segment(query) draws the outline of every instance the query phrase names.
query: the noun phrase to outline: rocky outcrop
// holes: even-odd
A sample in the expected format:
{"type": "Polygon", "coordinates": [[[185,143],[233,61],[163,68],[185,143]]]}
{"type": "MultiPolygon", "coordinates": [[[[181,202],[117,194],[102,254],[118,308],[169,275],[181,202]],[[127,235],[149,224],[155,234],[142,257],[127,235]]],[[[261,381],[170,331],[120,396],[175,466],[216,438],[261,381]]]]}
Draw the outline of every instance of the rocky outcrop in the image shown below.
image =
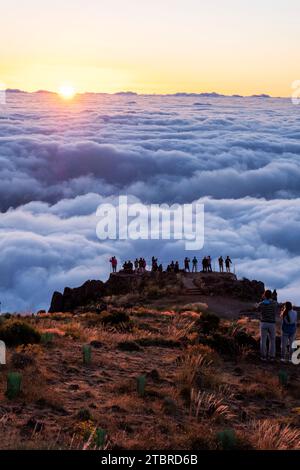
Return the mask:
{"type": "Polygon", "coordinates": [[[161,292],[166,296],[169,288],[177,288],[179,294],[188,294],[187,284],[195,286],[195,294],[206,296],[223,296],[241,299],[241,300],[257,302],[261,297],[264,291],[264,283],[256,281],[251,281],[247,279],[238,280],[234,274],[224,273],[191,273],[187,274],[183,273],[158,273],[147,272],[141,275],[122,273],[111,274],[107,282],[97,281],[87,281],[81,287],[73,288],[66,287],[63,293],[54,292],[49,311],[50,313],[59,312],[72,312],[78,309],[94,304],[97,311],[97,304],[103,304],[103,297],[114,295],[124,295],[130,293],[139,294],[146,297],[150,290],[154,288],[161,292]]]}
{"type": "Polygon", "coordinates": [[[48,313],[61,312],[71,312],[75,309],[79,307],[87,304],[91,302],[95,302],[100,301],[106,292],[105,285],[102,281],[91,280],[86,282],[81,286],[73,289],[68,287],[65,288],[63,294],[58,292],[54,292],[52,299],[50,308],[48,313]]]}
{"type": "Polygon", "coordinates": [[[263,282],[253,280],[251,281],[245,278],[239,281],[234,274],[226,273],[206,273],[204,274],[196,275],[194,281],[195,286],[199,289],[199,293],[206,295],[223,296],[237,298],[243,300],[256,302],[260,300],[264,292],[265,287],[263,282]]]}

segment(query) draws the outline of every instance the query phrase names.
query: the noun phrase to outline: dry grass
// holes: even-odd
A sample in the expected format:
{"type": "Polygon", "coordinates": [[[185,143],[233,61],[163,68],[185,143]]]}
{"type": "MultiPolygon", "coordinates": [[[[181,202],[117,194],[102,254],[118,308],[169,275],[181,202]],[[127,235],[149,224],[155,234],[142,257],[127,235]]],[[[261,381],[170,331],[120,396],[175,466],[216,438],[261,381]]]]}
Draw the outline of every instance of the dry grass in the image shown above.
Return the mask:
{"type": "MultiPolygon", "coordinates": [[[[130,327],[119,328],[99,323],[95,315],[88,312],[73,316],[63,314],[56,320],[53,316],[45,315],[26,319],[41,332],[47,331],[57,333],[51,345],[19,347],[18,352],[34,356],[35,362],[21,370],[23,378],[22,396],[10,401],[4,396],[7,373],[13,370],[12,356],[17,348],[8,348],[8,365],[2,368],[0,378],[0,431],[2,435],[1,448],[36,449],[72,449],[95,448],[95,429],[105,429],[107,433],[106,449],[112,449],[187,450],[218,449],[217,432],[226,429],[233,429],[241,442],[241,449],[247,446],[259,449],[286,449],[299,447],[298,416],[291,411],[298,406],[298,382],[295,377],[284,390],[278,384],[278,365],[256,363],[248,360],[248,351],[241,350],[239,357],[223,357],[211,347],[197,343],[197,332],[194,320],[204,308],[202,304],[183,306],[181,315],[169,304],[160,312],[158,308],[136,305],[128,310],[122,306],[109,306],[107,310],[120,309],[130,315],[130,327]],[[98,340],[99,345],[92,348],[92,360],[90,365],[82,365],[82,345],[98,340]],[[136,378],[140,375],[146,375],[146,394],[142,397],[137,395],[136,378]],[[88,410],[92,418],[83,424],[77,416],[81,408],[88,410]],[[119,348],[119,343],[137,343],[140,348],[135,351],[119,348]],[[37,418],[44,422],[43,430],[28,424],[37,418]],[[87,326],[88,319],[95,319],[95,326],[87,326]],[[264,401],[270,399],[270,406],[264,401]]],[[[235,330],[238,325],[222,321],[220,328],[235,330]]],[[[244,322],[237,327],[249,328],[255,330],[253,322],[244,322]]]]}
{"type": "Polygon", "coordinates": [[[191,391],[190,410],[190,416],[200,417],[204,417],[209,418],[217,422],[222,422],[231,421],[237,416],[231,411],[229,406],[225,403],[223,398],[218,397],[215,393],[209,393],[205,391],[200,391],[196,392],[193,388],[191,391]]]}
{"type": "Polygon", "coordinates": [[[282,425],[279,423],[269,419],[265,420],[260,420],[251,424],[251,440],[255,448],[261,450],[279,450],[300,449],[300,430],[293,428],[287,425],[282,425]]]}
{"type": "Polygon", "coordinates": [[[282,387],[278,384],[278,376],[267,371],[258,370],[252,375],[250,383],[243,384],[239,391],[245,395],[245,397],[262,399],[282,399],[283,395],[283,391],[282,387]]]}

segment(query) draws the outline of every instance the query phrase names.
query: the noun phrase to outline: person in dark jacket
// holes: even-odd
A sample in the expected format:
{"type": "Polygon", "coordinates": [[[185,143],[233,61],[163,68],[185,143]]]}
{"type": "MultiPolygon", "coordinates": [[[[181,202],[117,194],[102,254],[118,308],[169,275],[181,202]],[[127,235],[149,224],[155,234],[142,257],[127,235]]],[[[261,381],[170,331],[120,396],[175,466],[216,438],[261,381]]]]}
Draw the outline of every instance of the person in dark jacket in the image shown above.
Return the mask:
{"type": "Polygon", "coordinates": [[[184,262],[184,268],[185,272],[190,272],[190,267],[189,262],[190,264],[190,259],[187,257],[185,257],[184,262]]]}
{"type": "Polygon", "coordinates": [[[230,266],[232,263],[232,262],[229,256],[227,256],[225,260],[226,272],[229,273],[230,273],[230,266]]]}
{"type": "Polygon", "coordinates": [[[272,299],[272,293],[270,290],[266,290],[264,294],[263,299],[258,305],[258,310],[260,314],[260,348],[261,360],[266,361],[268,357],[272,362],[275,358],[276,352],[276,315],[278,308],[277,302],[272,299]],[[269,340],[268,351],[267,348],[267,338],[269,340]]]}
{"type": "Polygon", "coordinates": [[[221,255],[218,259],[219,267],[219,271],[223,273],[224,271],[224,260],[222,256],[221,255]]]}

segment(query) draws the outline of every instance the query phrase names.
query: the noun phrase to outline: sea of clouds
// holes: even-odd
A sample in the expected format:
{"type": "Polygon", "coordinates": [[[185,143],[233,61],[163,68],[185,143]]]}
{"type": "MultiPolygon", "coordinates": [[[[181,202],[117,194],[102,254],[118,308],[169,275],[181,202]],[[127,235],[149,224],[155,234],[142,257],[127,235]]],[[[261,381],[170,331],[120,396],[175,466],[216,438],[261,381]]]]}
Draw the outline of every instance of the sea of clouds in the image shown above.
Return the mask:
{"type": "Polygon", "coordinates": [[[220,254],[232,256],[238,276],[262,280],[271,288],[277,288],[281,298],[300,304],[300,106],[295,106],[287,99],[191,96],[83,95],[68,103],[51,94],[8,93],[6,104],[0,106],[0,299],[4,311],[35,311],[40,308],[48,308],[53,291],[79,285],[88,279],[106,279],[109,272],[108,258],[115,253],[121,261],[139,256],[150,258],[155,253],[164,265],[172,259],[182,259],[195,253],[184,252],[184,241],[99,241],[96,235],[96,209],[101,202],[117,203],[118,195],[128,195],[144,203],[187,203],[198,201],[205,204],[205,248],[195,255],[210,254],[215,260],[220,254]]]}

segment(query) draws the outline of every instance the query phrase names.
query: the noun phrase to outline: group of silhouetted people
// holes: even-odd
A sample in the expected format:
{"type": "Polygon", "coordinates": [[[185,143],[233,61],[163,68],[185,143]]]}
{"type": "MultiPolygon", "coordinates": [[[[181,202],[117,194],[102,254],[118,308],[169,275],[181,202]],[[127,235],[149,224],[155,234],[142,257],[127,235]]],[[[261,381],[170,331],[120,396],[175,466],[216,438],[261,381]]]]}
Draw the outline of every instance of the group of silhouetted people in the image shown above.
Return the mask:
{"type": "MultiPolygon", "coordinates": [[[[198,260],[195,255],[191,261],[189,257],[185,257],[183,265],[183,269],[181,269],[178,261],[171,261],[171,263],[167,265],[166,272],[173,272],[177,273],[182,272],[198,272],[198,260]]],[[[125,273],[145,273],[147,264],[145,258],[140,257],[135,259],[134,263],[129,260],[124,263],[122,267],[125,273]]],[[[231,267],[232,261],[228,255],[224,260],[222,256],[218,257],[219,270],[222,274],[224,271],[224,264],[227,273],[231,273],[231,267]]],[[[205,256],[202,260],[202,272],[205,273],[213,272],[212,264],[212,260],[211,256],[205,256]]],[[[164,272],[162,263],[158,263],[158,259],[152,256],[151,265],[151,272],[164,272]]],[[[117,268],[118,262],[114,255],[110,260],[112,268],[112,272],[115,273],[117,272],[117,268]]]]}
{"type": "Polygon", "coordinates": [[[136,258],[133,264],[132,260],[131,262],[130,260],[125,262],[122,267],[123,267],[123,271],[126,273],[132,274],[133,273],[141,273],[145,272],[146,268],[146,260],[143,258],[136,258]]]}
{"type": "Polygon", "coordinates": [[[161,263],[159,265],[158,263],[158,259],[153,256],[152,255],[152,260],[151,271],[154,272],[163,272],[163,267],[161,263]]]}
{"type": "MultiPolygon", "coordinates": [[[[225,259],[225,261],[221,255],[218,259],[219,266],[219,270],[220,272],[224,272],[224,265],[225,263],[226,272],[229,273],[231,272],[231,266],[232,262],[229,256],[228,255],[225,259]]],[[[208,256],[203,257],[202,262],[202,272],[205,273],[209,272],[213,272],[212,263],[212,259],[210,255],[208,256]]],[[[192,260],[192,272],[197,272],[198,270],[198,261],[196,257],[194,256],[192,260]]],[[[190,260],[187,256],[184,261],[184,271],[186,272],[190,272],[190,260]]]]}
{"type": "Polygon", "coordinates": [[[225,259],[225,262],[222,256],[221,255],[218,259],[219,266],[219,270],[220,272],[224,272],[224,262],[225,264],[226,272],[229,273],[231,272],[231,266],[232,262],[229,256],[228,255],[225,259]]]}
{"type": "MultiPolygon", "coordinates": [[[[290,361],[295,348],[293,345],[296,337],[297,325],[297,311],[294,310],[292,303],[288,301],[280,306],[276,289],[274,291],[266,290],[262,299],[256,306],[257,310],[260,314],[260,354],[263,361],[269,360],[274,362],[276,355],[276,319],[278,312],[280,312],[281,324],[281,360],[284,362],[290,361]]],[[[198,261],[195,255],[192,259],[185,257],[183,264],[183,269],[181,269],[178,261],[173,261],[167,266],[166,271],[167,273],[191,272],[190,262],[192,266],[192,272],[198,272],[198,261]]],[[[145,273],[147,264],[145,258],[135,258],[134,264],[130,259],[123,264],[123,272],[128,274],[139,273],[145,273]]],[[[218,260],[220,274],[224,272],[224,264],[227,273],[230,273],[232,262],[228,255],[224,260],[221,255],[218,260]]],[[[202,272],[206,273],[213,272],[211,256],[205,256],[202,260],[202,272]]],[[[164,272],[162,264],[157,262],[159,260],[152,255],[151,266],[151,272],[164,272]]],[[[113,273],[117,273],[117,268],[118,262],[116,257],[112,256],[109,260],[111,264],[113,273]]]]}
{"type": "Polygon", "coordinates": [[[278,312],[280,312],[281,326],[281,361],[284,362],[291,361],[293,352],[296,349],[293,344],[296,338],[298,313],[293,308],[292,302],[288,301],[281,305],[281,311],[277,299],[277,291],[265,290],[262,301],[257,305],[257,309],[260,314],[260,350],[261,360],[264,361],[270,360],[272,363],[276,357],[276,319],[278,312]]]}

